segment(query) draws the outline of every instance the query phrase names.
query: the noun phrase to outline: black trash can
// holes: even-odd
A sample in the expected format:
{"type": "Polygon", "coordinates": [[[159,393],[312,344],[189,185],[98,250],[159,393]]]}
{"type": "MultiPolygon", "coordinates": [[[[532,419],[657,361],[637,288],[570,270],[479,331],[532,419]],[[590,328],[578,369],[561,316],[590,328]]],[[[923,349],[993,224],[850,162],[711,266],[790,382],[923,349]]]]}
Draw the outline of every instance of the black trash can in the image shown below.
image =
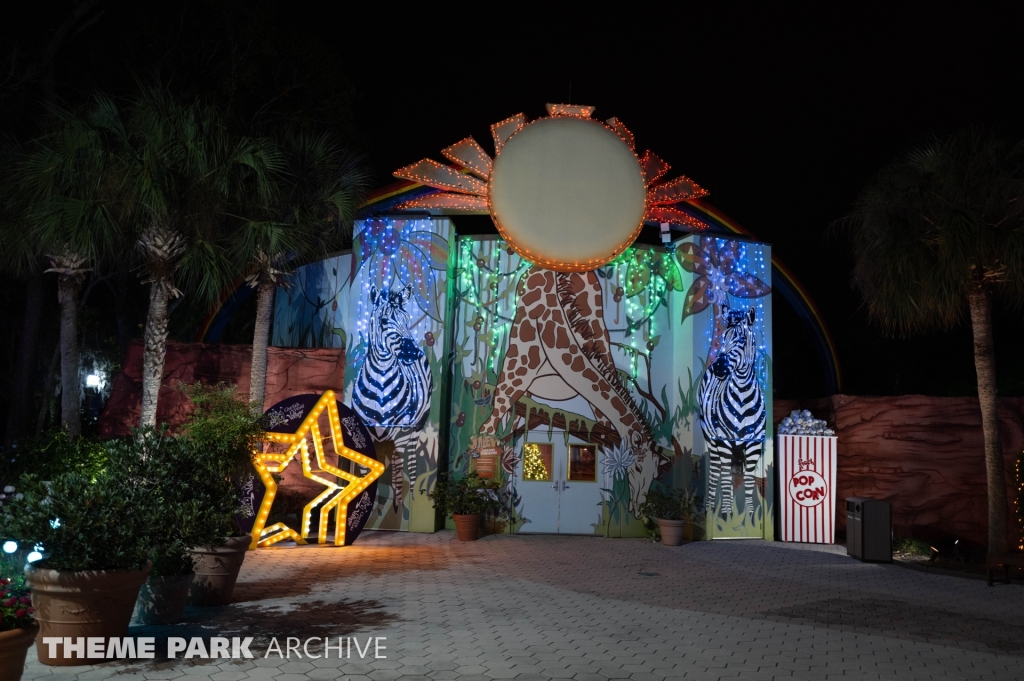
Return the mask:
{"type": "Polygon", "coordinates": [[[892,553],[891,504],[885,501],[861,497],[846,498],[847,544],[847,554],[866,562],[892,562],[892,553]]]}

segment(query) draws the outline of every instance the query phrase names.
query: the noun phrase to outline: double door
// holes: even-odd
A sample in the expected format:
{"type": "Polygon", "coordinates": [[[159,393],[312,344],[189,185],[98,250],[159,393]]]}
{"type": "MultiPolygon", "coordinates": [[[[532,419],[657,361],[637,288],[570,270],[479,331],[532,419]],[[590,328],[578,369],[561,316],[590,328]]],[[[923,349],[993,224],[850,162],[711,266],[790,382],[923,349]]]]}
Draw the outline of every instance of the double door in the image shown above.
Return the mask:
{"type": "Polygon", "coordinates": [[[528,432],[520,461],[517,465],[517,489],[523,501],[522,514],[528,521],[518,531],[525,533],[593,534],[601,522],[601,496],[599,451],[598,446],[571,438],[567,443],[562,433],[556,432],[551,435],[546,430],[528,432]]]}

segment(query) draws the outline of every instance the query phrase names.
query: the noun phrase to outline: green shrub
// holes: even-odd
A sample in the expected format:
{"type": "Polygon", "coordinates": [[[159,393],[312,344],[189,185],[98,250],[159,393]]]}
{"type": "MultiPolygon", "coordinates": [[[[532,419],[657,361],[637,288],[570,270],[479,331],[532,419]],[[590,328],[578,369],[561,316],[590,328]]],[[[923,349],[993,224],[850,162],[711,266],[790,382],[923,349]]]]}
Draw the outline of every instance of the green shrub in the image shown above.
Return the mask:
{"type": "Polygon", "coordinates": [[[193,409],[188,419],[181,429],[179,434],[217,453],[216,463],[227,477],[238,480],[252,472],[253,456],[265,440],[264,420],[257,406],[247,404],[238,398],[236,387],[223,384],[208,386],[197,383],[191,385],[179,384],[179,388],[190,398],[193,409]]]}
{"type": "Polygon", "coordinates": [[[892,544],[893,552],[925,556],[930,555],[931,544],[924,540],[908,538],[894,537],[892,544]]]}
{"type": "Polygon", "coordinates": [[[95,479],[76,472],[55,475],[48,483],[33,475],[24,475],[17,486],[23,497],[6,503],[0,510],[0,535],[28,546],[41,545],[45,557],[34,565],[64,571],[76,571],[110,569],[138,569],[149,560],[155,501],[139,481],[112,474],[108,470],[95,479]]]}
{"type": "Polygon", "coordinates": [[[153,529],[151,555],[153,562],[153,574],[158,576],[188,574],[194,569],[191,553],[192,547],[221,544],[234,528],[234,515],[238,511],[239,499],[234,486],[224,470],[217,451],[187,437],[167,437],[165,432],[149,428],[133,432],[132,437],[111,441],[109,451],[109,471],[136,481],[147,490],[155,505],[152,518],[153,529]]]}
{"type": "Polygon", "coordinates": [[[499,502],[491,497],[487,489],[482,485],[479,476],[474,472],[458,480],[453,480],[446,474],[441,474],[434,487],[433,491],[429,496],[434,502],[435,509],[446,517],[452,515],[472,515],[498,512],[500,508],[499,502]]]}
{"type": "Polygon", "coordinates": [[[75,473],[90,479],[96,479],[102,472],[106,464],[106,450],[103,442],[91,438],[83,437],[75,439],[70,438],[65,430],[53,430],[39,437],[26,440],[2,454],[6,460],[0,471],[0,488],[7,485],[17,486],[17,481],[25,474],[34,475],[43,480],[48,480],[62,473],[75,473]]]}
{"type": "Polygon", "coordinates": [[[686,490],[672,490],[665,492],[653,487],[648,491],[645,502],[639,506],[638,511],[642,517],[666,520],[690,520],[696,514],[701,502],[701,498],[693,492],[686,490]]]}

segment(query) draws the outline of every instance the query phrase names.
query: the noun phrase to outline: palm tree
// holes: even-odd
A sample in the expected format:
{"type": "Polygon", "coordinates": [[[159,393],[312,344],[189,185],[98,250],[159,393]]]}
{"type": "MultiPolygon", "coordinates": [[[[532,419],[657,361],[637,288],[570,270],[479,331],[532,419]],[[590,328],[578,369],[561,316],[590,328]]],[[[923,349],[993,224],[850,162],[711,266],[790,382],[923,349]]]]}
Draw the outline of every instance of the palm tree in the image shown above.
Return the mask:
{"type": "Polygon", "coordinates": [[[354,156],[346,152],[324,135],[285,132],[280,145],[285,166],[277,178],[279,188],[270,204],[252,200],[248,205],[257,216],[233,232],[233,253],[246,272],[248,284],[257,290],[257,312],[254,331],[250,391],[250,403],[261,412],[265,394],[270,319],[277,287],[287,285],[287,274],[297,265],[307,263],[342,247],[351,237],[352,222],[367,181],[367,175],[354,156]]]}
{"type": "Polygon", "coordinates": [[[84,275],[123,249],[126,237],[117,210],[116,179],[108,152],[109,142],[88,116],[54,108],[54,119],[48,131],[32,143],[17,163],[16,189],[20,194],[17,218],[9,222],[5,231],[11,253],[18,253],[25,262],[36,254],[45,256],[51,267],[45,271],[57,274],[60,311],[61,400],[62,424],[73,438],[81,433],[80,415],[81,399],[78,323],[79,294],[84,275]]]}
{"type": "Polygon", "coordinates": [[[242,195],[265,205],[271,202],[277,158],[274,146],[268,141],[231,134],[214,108],[197,102],[181,105],[164,89],[156,87],[143,90],[122,114],[110,98],[97,98],[97,120],[117,141],[115,153],[120,195],[130,209],[146,284],[150,283],[150,300],[144,335],[142,408],[140,426],[155,426],[157,405],[163,374],[171,299],[182,295],[178,283],[202,301],[212,301],[230,281],[230,268],[225,239],[232,219],[227,212],[232,200],[242,195]]]}
{"type": "Polygon", "coordinates": [[[991,316],[992,298],[998,296],[1017,306],[1024,291],[1024,226],[1021,206],[1024,196],[1019,151],[1011,148],[985,130],[970,128],[944,139],[935,138],[884,168],[862,192],[854,212],[843,221],[851,233],[855,258],[854,281],[864,297],[868,316],[894,336],[948,329],[969,317],[973,333],[977,385],[983,427],[988,496],[989,553],[1005,553],[1007,545],[1007,498],[997,416],[995,363],[991,316]]]}

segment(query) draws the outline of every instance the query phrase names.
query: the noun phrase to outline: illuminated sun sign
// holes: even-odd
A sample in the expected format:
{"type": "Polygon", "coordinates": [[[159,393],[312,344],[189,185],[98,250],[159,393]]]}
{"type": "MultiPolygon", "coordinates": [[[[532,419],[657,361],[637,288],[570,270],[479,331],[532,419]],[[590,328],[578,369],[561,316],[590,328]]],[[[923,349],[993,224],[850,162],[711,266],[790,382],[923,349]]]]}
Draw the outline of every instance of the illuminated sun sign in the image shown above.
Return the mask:
{"type": "Polygon", "coordinates": [[[518,114],[491,126],[495,149],[493,160],[471,136],[441,151],[453,166],[426,159],[396,171],[396,175],[443,191],[401,203],[397,208],[481,212],[488,210],[502,238],[522,257],[545,268],[565,272],[593,270],[620,256],[636,239],[645,221],[682,225],[701,232],[708,226],[681,209],[681,204],[709,193],[684,176],[663,180],[670,166],[649,151],[637,155],[632,133],[615,117],[603,122],[591,118],[593,106],[547,104],[548,116],[529,122],[524,114],[518,114]]]}

